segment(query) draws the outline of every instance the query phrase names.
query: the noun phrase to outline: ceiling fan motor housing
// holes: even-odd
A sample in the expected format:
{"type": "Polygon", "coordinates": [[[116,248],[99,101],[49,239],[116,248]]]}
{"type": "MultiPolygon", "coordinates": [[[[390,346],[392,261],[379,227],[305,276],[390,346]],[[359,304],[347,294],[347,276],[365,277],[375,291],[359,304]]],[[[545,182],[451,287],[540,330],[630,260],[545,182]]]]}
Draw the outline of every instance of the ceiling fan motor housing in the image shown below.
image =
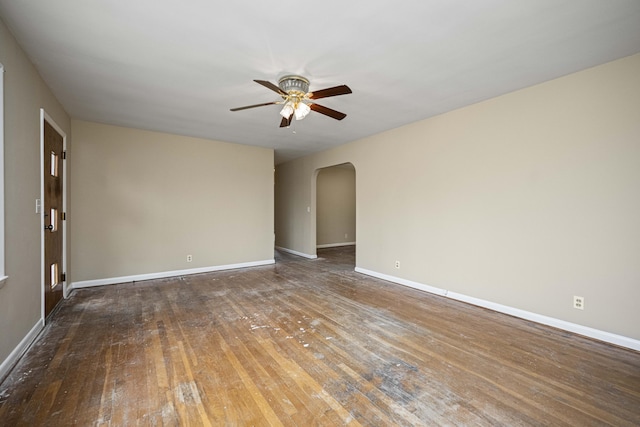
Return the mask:
{"type": "Polygon", "coordinates": [[[309,86],[309,82],[306,78],[299,76],[292,75],[288,76],[284,76],[279,80],[278,85],[283,91],[291,95],[302,97],[308,92],[309,86]]]}

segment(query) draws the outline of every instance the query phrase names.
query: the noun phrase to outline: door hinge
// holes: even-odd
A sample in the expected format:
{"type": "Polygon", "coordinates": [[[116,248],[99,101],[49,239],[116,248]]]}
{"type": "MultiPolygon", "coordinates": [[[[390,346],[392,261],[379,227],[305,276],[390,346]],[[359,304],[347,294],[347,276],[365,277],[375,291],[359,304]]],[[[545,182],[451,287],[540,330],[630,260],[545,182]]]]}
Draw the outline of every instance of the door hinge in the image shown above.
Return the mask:
{"type": "Polygon", "coordinates": [[[62,212],[62,218],[60,219],[65,220],[66,220],[66,212],[62,212]]]}
{"type": "Polygon", "coordinates": [[[61,278],[62,282],[66,282],[66,273],[62,273],[61,278]]]}
{"type": "Polygon", "coordinates": [[[67,154],[66,156],[66,151],[63,151],[62,154],[62,159],[65,160],[66,160],[67,154]]]}

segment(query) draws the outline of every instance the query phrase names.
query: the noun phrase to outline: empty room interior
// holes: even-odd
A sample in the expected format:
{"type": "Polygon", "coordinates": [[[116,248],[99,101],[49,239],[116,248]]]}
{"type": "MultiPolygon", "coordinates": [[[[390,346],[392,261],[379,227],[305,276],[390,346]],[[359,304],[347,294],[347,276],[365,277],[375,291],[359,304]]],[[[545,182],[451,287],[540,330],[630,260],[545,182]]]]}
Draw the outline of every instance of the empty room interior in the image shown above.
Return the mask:
{"type": "Polygon", "coordinates": [[[262,2],[82,1],[0,0],[0,425],[281,425],[290,426],[325,425],[640,425],[640,148],[640,2],[633,0],[446,1],[262,2]]]}

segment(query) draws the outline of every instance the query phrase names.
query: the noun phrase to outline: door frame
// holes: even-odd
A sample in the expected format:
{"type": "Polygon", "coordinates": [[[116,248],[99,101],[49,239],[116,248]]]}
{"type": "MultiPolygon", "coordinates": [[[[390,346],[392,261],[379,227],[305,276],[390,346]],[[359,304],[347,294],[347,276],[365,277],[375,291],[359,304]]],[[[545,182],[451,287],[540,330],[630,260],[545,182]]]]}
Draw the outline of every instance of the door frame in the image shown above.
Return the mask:
{"type": "MultiPolygon", "coordinates": [[[[63,151],[67,151],[67,135],[49,114],[41,107],[40,112],[40,209],[39,213],[40,217],[41,245],[41,254],[40,258],[41,272],[41,319],[45,321],[45,260],[45,218],[42,211],[44,204],[44,166],[45,162],[44,157],[44,125],[45,121],[51,125],[63,138],[63,151]]],[[[61,222],[62,228],[62,272],[67,273],[67,246],[68,220],[61,222]]],[[[62,208],[63,212],[67,212],[67,183],[68,171],[67,164],[63,159],[64,164],[63,171],[63,193],[62,208]]],[[[69,294],[70,290],[68,289],[69,277],[67,276],[63,282],[63,298],[67,298],[69,294]]]]}

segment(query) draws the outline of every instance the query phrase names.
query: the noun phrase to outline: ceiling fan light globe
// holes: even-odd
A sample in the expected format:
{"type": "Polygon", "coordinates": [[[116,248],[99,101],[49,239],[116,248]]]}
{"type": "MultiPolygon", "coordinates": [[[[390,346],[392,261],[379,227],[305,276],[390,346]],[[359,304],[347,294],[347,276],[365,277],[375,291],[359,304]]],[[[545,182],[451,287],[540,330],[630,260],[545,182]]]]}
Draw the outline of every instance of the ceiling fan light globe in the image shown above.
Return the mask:
{"type": "Polygon", "coordinates": [[[311,109],[310,109],[309,105],[306,104],[302,102],[300,102],[297,107],[295,111],[295,116],[296,120],[301,120],[305,118],[309,113],[311,109]]]}
{"type": "Polygon", "coordinates": [[[294,112],[293,106],[290,103],[286,103],[280,112],[280,115],[288,119],[294,112]]]}

